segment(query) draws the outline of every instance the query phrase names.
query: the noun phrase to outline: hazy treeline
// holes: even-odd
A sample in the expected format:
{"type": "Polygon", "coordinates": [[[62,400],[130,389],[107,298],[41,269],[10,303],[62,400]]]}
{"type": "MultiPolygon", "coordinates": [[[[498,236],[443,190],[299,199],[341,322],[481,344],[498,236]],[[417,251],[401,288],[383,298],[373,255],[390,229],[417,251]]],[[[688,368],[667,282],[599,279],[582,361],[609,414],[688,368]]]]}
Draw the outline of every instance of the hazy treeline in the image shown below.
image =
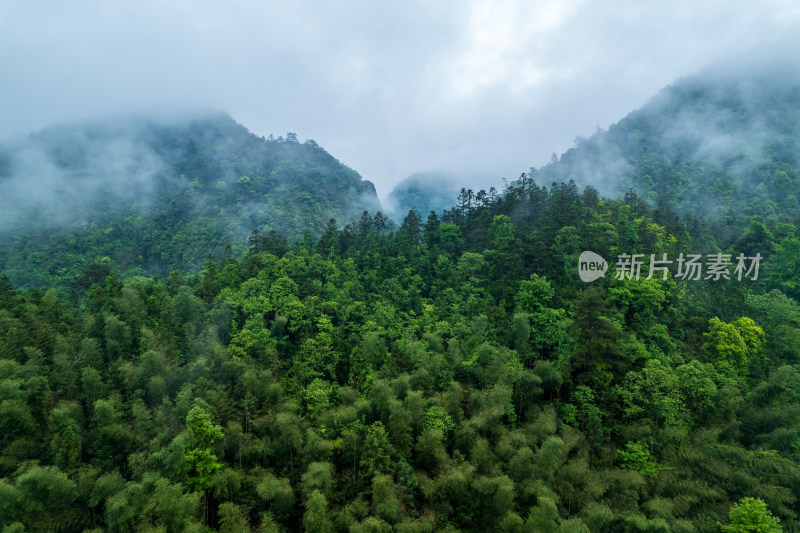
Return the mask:
{"type": "Polygon", "coordinates": [[[647,104],[610,127],[586,139],[577,138],[575,147],[534,174],[541,183],[574,180],[581,185],[592,185],[605,195],[620,196],[633,187],[650,205],[669,203],[682,214],[714,225],[713,234],[727,245],[738,236],[738,226],[748,223],[754,216],[764,220],[796,220],[800,215],[800,90],[800,78],[796,69],[770,63],[765,65],[719,66],[677,81],[664,89],[647,104]]]}
{"type": "Polygon", "coordinates": [[[300,143],[295,134],[266,139],[257,137],[223,114],[159,122],[146,118],[55,126],[0,148],[0,269],[20,286],[48,286],[72,279],[93,262],[106,257],[125,272],[165,276],[173,269],[199,268],[207,252],[222,254],[226,245],[241,254],[253,227],[265,232],[276,231],[291,239],[300,238],[305,231],[318,236],[328,219],[353,220],[365,209],[380,209],[374,187],[310,140],[300,143]]]}

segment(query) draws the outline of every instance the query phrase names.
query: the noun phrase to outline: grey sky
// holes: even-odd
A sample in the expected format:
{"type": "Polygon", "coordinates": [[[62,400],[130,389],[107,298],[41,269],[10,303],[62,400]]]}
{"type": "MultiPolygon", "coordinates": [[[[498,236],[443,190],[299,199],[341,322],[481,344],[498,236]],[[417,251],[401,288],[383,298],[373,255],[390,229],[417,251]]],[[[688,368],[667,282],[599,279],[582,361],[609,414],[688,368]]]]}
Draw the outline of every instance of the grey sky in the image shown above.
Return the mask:
{"type": "Polygon", "coordinates": [[[800,4],[793,1],[694,0],[542,1],[355,2],[222,0],[139,0],[135,2],[3,0],[0,4],[0,139],[35,130],[53,122],[131,112],[164,113],[187,108],[221,108],[258,135],[297,133],[300,139],[312,138],[339,159],[375,183],[381,198],[399,181],[416,171],[439,170],[456,174],[465,181],[490,186],[548,161],[551,152],[564,152],[578,135],[587,136],[624,116],[677,77],[690,74],[720,56],[783,39],[800,25],[800,4]]]}

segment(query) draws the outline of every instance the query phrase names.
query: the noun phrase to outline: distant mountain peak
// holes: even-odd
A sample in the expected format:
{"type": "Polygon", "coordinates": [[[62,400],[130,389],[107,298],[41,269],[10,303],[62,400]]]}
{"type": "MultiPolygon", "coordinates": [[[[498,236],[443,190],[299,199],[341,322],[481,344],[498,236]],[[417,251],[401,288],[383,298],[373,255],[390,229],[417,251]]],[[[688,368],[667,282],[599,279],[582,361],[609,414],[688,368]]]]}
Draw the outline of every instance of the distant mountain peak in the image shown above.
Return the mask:
{"type": "MultiPolygon", "coordinates": [[[[256,136],[223,112],[207,112],[203,114],[157,118],[133,116],[57,124],[0,147],[0,241],[21,233],[35,241],[58,233],[68,238],[108,241],[107,255],[127,267],[138,264],[144,271],[164,274],[171,268],[185,268],[197,264],[210,251],[220,252],[227,242],[241,251],[253,229],[266,233],[273,230],[290,239],[298,238],[306,231],[319,235],[331,217],[343,224],[357,219],[365,209],[373,213],[381,208],[373,185],[312,141],[300,142],[294,134],[267,138],[256,136]],[[115,237],[135,249],[133,258],[113,244],[115,237]]],[[[4,248],[0,254],[0,270],[14,251],[4,248]]],[[[17,278],[18,284],[29,285],[17,278]]]]}
{"type": "Polygon", "coordinates": [[[456,202],[460,189],[463,185],[454,177],[442,172],[418,172],[409,176],[394,187],[386,199],[387,209],[392,217],[401,222],[412,208],[425,216],[433,210],[440,214],[443,210],[451,208],[456,202]]]}
{"type": "Polygon", "coordinates": [[[534,177],[542,184],[573,179],[580,185],[592,185],[608,196],[620,196],[631,188],[654,206],[663,196],[680,212],[724,224],[749,217],[786,219],[800,215],[797,195],[800,190],[800,77],[796,61],[776,61],[726,70],[721,63],[708,68],[695,75],[682,78],[667,86],[645,105],[609,127],[587,139],[581,139],[557,160],[536,172],[534,177]]]}

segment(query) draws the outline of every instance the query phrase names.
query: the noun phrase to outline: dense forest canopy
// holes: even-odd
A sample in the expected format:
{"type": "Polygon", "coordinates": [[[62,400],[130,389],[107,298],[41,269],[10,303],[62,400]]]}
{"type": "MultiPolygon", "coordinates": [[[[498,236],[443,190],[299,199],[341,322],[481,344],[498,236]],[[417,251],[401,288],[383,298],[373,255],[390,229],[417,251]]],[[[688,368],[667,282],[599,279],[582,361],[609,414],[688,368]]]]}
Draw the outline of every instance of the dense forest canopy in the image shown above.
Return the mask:
{"type": "MultiPolygon", "coordinates": [[[[270,177],[243,168],[230,150],[218,170],[227,186],[217,191],[215,170],[180,171],[198,183],[155,198],[157,215],[107,229],[57,230],[48,242],[39,233],[17,232],[3,250],[5,276],[0,277],[0,526],[5,531],[433,532],[438,531],[576,532],[681,532],[800,531],[800,218],[786,201],[798,174],[796,155],[779,149],[790,135],[765,142],[776,154],[749,174],[737,174],[732,163],[694,169],[695,157],[664,151],[648,110],[579,145],[546,168],[523,175],[501,192],[462,190],[453,206],[439,214],[408,211],[394,228],[377,210],[365,208],[352,224],[333,217],[304,235],[260,232],[230,243],[227,233],[178,231],[189,268],[180,268],[155,229],[158,220],[175,228],[218,222],[210,210],[237,206],[237,186],[266,187],[270,177]],[[638,280],[617,276],[620,255],[762,257],[759,276],[689,279],[653,273],[645,260],[638,280]],[[655,160],[648,183],[638,170],[629,175],[638,189],[605,196],[592,186],[578,186],[590,152],[616,156],[609,139],[637,137],[646,149],[626,156],[633,170],[655,160]],[[609,272],[589,284],[579,280],[578,257],[588,249],[610,262],[609,272]],[[696,207],[710,186],[730,202],[707,212],[696,207]],[[162,254],[168,274],[152,269],[147,245],[162,254]],[[689,185],[692,194],[674,195],[670,177],[689,185]],[[210,201],[187,203],[194,192],[210,201]],[[772,188],[780,171],[788,178],[772,188]],[[50,253],[65,254],[53,264],[50,253]]],[[[289,139],[261,140],[240,132],[265,154],[302,152],[331,161],[319,147],[289,139]]],[[[211,142],[190,157],[166,135],[154,144],[188,165],[216,161],[211,142]]],[[[787,129],[797,128],[797,107],[780,98],[787,129]]],[[[711,97],[681,84],[691,108],[711,97]]],[[[659,107],[665,121],[682,113],[663,103],[659,107]]],[[[353,172],[342,170],[351,188],[360,183],[353,172]]]]}

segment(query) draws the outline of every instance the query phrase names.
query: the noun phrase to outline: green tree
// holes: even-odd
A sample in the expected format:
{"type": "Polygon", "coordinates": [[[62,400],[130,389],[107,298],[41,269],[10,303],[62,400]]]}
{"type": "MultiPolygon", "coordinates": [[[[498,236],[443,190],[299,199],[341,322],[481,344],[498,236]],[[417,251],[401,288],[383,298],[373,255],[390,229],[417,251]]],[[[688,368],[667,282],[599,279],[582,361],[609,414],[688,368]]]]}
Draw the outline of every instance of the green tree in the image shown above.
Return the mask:
{"type": "Polygon", "coordinates": [[[238,533],[251,531],[245,510],[231,502],[225,502],[218,507],[220,526],[219,533],[238,533]]]}
{"type": "Polygon", "coordinates": [[[48,529],[62,512],[66,512],[76,497],[76,484],[63,472],[55,466],[34,466],[19,476],[16,481],[16,488],[23,497],[20,503],[21,511],[21,517],[25,523],[29,524],[37,529],[48,529]]]}
{"type": "Polygon", "coordinates": [[[709,331],[703,334],[703,348],[712,359],[717,362],[728,364],[741,375],[746,375],[749,371],[749,359],[756,361],[760,359],[762,350],[765,343],[765,332],[749,318],[745,317],[740,318],[732,323],[726,323],[715,317],[709,321],[709,331]]]}
{"type": "Polygon", "coordinates": [[[569,362],[569,370],[576,385],[588,385],[597,391],[608,390],[613,382],[619,382],[625,374],[629,362],[623,349],[621,341],[624,335],[618,322],[614,321],[613,314],[606,303],[601,288],[596,285],[583,291],[577,300],[574,320],[571,328],[575,338],[575,343],[569,362]]]}
{"type": "Polygon", "coordinates": [[[328,515],[327,500],[323,494],[315,489],[310,495],[305,505],[306,510],[303,516],[303,524],[307,531],[312,531],[322,533],[329,533],[333,531],[333,524],[328,515]]]}
{"type": "Polygon", "coordinates": [[[729,514],[729,524],[720,526],[723,533],[780,533],[783,531],[778,518],[773,516],[771,512],[768,510],[764,501],[758,498],[746,497],[732,507],[729,514]]]}
{"type": "Polygon", "coordinates": [[[193,522],[198,508],[199,499],[198,494],[184,493],[184,487],[180,484],[170,484],[168,480],[161,478],[155,482],[152,499],[153,511],[157,523],[165,526],[169,533],[185,531],[188,525],[193,522]]]}
{"type": "Polygon", "coordinates": [[[495,215],[488,229],[488,233],[490,241],[493,247],[500,251],[506,250],[514,239],[514,228],[510,218],[506,215],[495,215]]]}
{"type": "Polygon", "coordinates": [[[405,250],[410,246],[417,246],[420,242],[422,221],[420,213],[412,208],[404,219],[401,226],[397,232],[398,244],[405,250]]]}
{"type": "Polygon", "coordinates": [[[623,404],[624,418],[626,422],[643,419],[650,423],[652,427],[659,428],[665,425],[682,428],[686,426],[688,415],[684,407],[685,400],[682,394],[678,375],[670,368],[655,359],[650,359],[645,363],[645,367],[640,372],[633,371],[628,373],[622,386],[615,388],[618,393],[623,404]]]}
{"type": "Polygon", "coordinates": [[[618,450],[617,455],[621,464],[626,467],[637,471],[644,476],[648,478],[653,478],[658,474],[659,468],[654,458],[652,457],[648,448],[645,444],[638,442],[628,442],[623,450],[618,450]]]}
{"type": "Polygon", "coordinates": [[[440,406],[431,406],[426,413],[424,427],[427,428],[434,428],[440,430],[445,437],[453,430],[455,426],[449,414],[440,406]]]}
{"type": "Polygon", "coordinates": [[[365,469],[364,473],[369,479],[379,474],[389,473],[391,470],[392,458],[395,454],[394,449],[389,440],[382,422],[375,421],[367,430],[363,444],[364,448],[361,458],[361,466],[365,469]]]}
{"type": "Polygon", "coordinates": [[[443,248],[451,254],[458,256],[462,250],[465,243],[461,228],[455,224],[447,223],[441,223],[437,229],[437,237],[443,248]]]}
{"type": "Polygon", "coordinates": [[[186,417],[186,422],[189,438],[186,444],[186,458],[190,466],[188,484],[193,491],[202,490],[207,490],[211,485],[214,473],[222,467],[217,458],[212,452],[212,444],[224,435],[221,427],[213,424],[207,412],[202,407],[193,407],[186,417]]]}
{"type": "Polygon", "coordinates": [[[306,472],[302,475],[301,482],[303,495],[307,498],[315,491],[319,491],[324,497],[331,497],[333,492],[334,484],[333,465],[326,462],[311,462],[306,472]]]}

